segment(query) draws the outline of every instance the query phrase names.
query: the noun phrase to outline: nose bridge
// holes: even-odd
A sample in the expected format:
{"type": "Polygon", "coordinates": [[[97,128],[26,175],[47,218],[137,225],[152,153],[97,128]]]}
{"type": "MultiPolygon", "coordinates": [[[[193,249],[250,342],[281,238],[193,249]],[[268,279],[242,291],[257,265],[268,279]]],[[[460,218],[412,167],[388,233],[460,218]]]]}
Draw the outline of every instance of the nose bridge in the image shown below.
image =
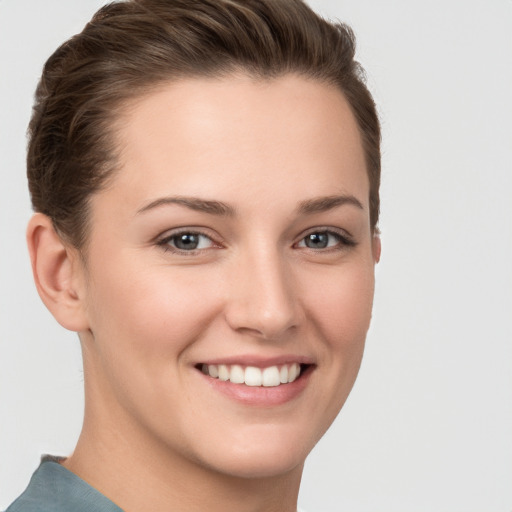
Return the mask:
{"type": "Polygon", "coordinates": [[[237,258],[236,267],[231,278],[230,295],[227,317],[229,323],[233,329],[250,331],[264,338],[277,338],[298,322],[297,303],[292,276],[286,260],[279,248],[269,245],[260,245],[256,250],[249,251],[237,258]]]}

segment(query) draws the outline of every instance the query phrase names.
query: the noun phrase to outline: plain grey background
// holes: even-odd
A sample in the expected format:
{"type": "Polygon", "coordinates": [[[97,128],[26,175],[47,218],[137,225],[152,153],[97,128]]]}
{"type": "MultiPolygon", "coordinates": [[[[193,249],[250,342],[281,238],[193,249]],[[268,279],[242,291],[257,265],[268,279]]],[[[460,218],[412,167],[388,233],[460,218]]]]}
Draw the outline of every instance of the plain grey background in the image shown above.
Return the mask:
{"type": "MultiPolygon", "coordinates": [[[[512,0],[394,0],[311,0],[310,4],[327,17],[336,17],[352,25],[358,38],[358,57],[367,70],[369,84],[379,106],[383,128],[382,240],[383,254],[379,265],[374,316],[362,369],[352,394],[337,421],[311,455],[306,466],[300,500],[308,512],[512,512],[512,212],[512,0]]],[[[24,489],[41,453],[68,455],[77,439],[82,419],[82,375],[77,335],[63,331],[44,308],[33,287],[24,237],[25,225],[31,213],[25,178],[25,135],[33,92],[44,61],[58,45],[81,28],[103,0],[0,0],[0,509],[4,508],[24,489]]]]}

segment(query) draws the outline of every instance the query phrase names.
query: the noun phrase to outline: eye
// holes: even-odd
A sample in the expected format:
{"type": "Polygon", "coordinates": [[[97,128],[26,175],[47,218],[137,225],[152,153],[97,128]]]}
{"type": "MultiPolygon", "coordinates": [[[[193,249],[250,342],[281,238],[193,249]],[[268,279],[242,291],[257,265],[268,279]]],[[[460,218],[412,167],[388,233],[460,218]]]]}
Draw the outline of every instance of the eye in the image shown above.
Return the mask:
{"type": "Polygon", "coordinates": [[[191,231],[181,231],[183,232],[173,234],[164,238],[157,243],[167,250],[171,250],[188,252],[206,249],[213,247],[215,245],[211,238],[204,234],[191,231]]]}
{"type": "Polygon", "coordinates": [[[328,249],[337,247],[350,246],[356,245],[353,241],[347,237],[332,231],[325,230],[321,231],[317,231],[307,234],[297,245],[297,247],[304,247],[315,250],[328,249]]]}

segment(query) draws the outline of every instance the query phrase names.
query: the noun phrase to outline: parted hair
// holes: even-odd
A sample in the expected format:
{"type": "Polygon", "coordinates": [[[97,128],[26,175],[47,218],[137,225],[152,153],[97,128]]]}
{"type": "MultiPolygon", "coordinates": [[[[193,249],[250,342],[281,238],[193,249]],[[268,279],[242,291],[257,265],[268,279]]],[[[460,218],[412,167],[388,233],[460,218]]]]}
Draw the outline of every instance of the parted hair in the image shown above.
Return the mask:
{"type": "Polygon", "coordinates": [[[302,0],[127,0],[107,4],[99,10],[81,32],[62,44],[46,62],[37,90],[28,135],[27,173],[33,209],[50,217],[57,232],[68,242],[80,250],[87,242],[89,197],[103,187],[116,168],[116,147],[113,127],[127,101],[139,97],[166,82],[193,77],[227,77],[241,71],[257,78],[270,80],[290,72],[336,86],[347,99],[360,130],[370,185],[370,220],[372,229],[376,229],[379,213],[380,157],[380,126],[373,99],[365,84],[364,72],[355,58],[355,38],[350,28],[342,23],[328,21],[318,16],[302,0]]]}

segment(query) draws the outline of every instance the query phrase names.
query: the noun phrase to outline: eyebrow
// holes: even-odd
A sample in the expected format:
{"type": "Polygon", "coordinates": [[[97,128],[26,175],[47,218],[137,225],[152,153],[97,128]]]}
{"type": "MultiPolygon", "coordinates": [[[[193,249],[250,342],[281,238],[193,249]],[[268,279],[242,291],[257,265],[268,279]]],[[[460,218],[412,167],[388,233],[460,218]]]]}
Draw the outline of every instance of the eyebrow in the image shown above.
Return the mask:
{"type": "MultiPolygon", "coordinates": [[[[235,216],[235,209],[231,206],[225,203],[219,201],[202,199],[193,197],[179,196],[171,196],[157,199],[144,206],[136,212],[140,214],[165,205],[171,205],[175,204],[183,206],[193,210],[215,215],[232,217],[235,216]]],[[[337,195],[314,198],[300,202],[297,211],[300,214],[312,214],[324,212],[345,205],[351,205],[356,207],[361,210],[365,210],[362,204],[355,196],[349,195],[337,195]]]]}
{"type": "Polygon", "coordinates": [[[315,198],[303,201],[299,205],[297,209],[299,214],[311,214],[324,212],[345,205],[351,205],[356,207],[361,210],[365,210],[362,204],[355,196],[349,195],[337,195],[335,196],[328,196],[315,198]]]}
{"type": "Polygon", "coordinates": [[[137,215],[165,205],[171,205],[175,204],[183,206],[193,210],[221,216],[234,216],[235,212],[234,208],[220,201],[201,199],[193,197],[175,196],[170,197],[165,197],[154,200],[137,211],[137,215]]]}

